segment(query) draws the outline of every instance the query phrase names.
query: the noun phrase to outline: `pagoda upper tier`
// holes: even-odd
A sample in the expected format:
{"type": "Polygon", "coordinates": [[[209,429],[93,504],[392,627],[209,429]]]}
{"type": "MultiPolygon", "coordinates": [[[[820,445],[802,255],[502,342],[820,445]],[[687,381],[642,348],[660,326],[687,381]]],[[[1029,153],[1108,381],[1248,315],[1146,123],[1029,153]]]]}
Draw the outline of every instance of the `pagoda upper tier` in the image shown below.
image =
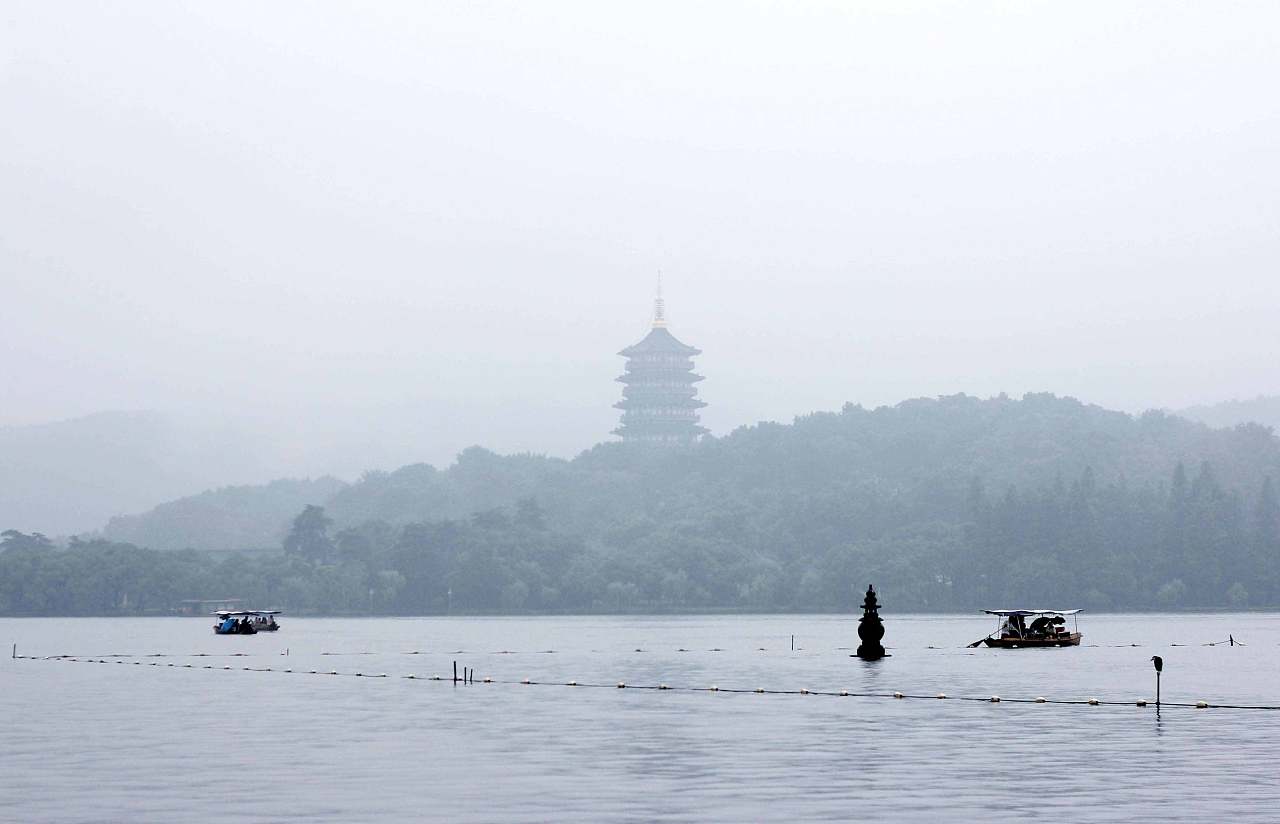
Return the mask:
{"type": "Polygon", "coordinates": [[[699,425],[698,409],[707,405],[696,397],[697,391],[694,384],[704,379],[693,371],[693,357],[701,354],[701,350],[683,343],[674,337],[666,327],[661,297],[655,303],[655,317],[652,329],[643,340],[619,352],[627,361],[625,373],[616,379],[624,384],[623,399],[613,406],[623,411],[620,427],[612,431],[626,442],[641,442],[675,444],[690,443],[710,430],[699,425]]]}

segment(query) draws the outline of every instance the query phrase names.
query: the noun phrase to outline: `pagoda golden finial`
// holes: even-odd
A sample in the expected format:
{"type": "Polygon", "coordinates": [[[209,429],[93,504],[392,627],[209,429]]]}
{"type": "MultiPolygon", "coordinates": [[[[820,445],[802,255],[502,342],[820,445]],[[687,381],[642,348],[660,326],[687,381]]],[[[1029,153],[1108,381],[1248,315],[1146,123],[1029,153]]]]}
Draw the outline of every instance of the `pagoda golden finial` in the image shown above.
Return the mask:
{"type": "Polygon", "coordinates": [[[654,313],[652,325],[653,328],[665,328],[667,325],[665,314],[665,304],[662,293],[662,273],[659,267],[658,274],[656,296],[654,302],[654,313]]]}

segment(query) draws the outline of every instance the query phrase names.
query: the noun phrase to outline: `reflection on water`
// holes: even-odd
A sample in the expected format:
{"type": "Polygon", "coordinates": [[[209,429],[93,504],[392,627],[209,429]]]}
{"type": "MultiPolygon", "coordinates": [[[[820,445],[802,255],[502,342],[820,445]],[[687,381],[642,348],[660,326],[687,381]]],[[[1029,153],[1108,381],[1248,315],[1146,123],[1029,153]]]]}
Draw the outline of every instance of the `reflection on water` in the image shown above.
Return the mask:
{"type": "Polygon", "coordinates": [[[15,640],[23,654],[166,654],[130,665],[4,660],[0,667],[5,734],[0,739],[0,819],[8,821],[325,821],[793,820],[948,821],[1048,817],[1069,821],[1273,821],[1280,804],[1280,713],[1135,707],[1136,700],[1155,698],[1150,655],[1164,656],[1163,700],[1280,704],[1280,618],[1266,615],[1084,616],[1085,647],[1010,651],[963,648],[990,628],[982,618],[886,615],[886,641],[893,656],[874,663],[848,657],[856,641],[856,619],[827,616],[605,618],[285,619],[279,634],[214,637],[208,619],[2,620],[0,641],[15,640]],[[871,698],[521,686],[521,680],[839,691],[1124,701],[1126,706],[1074,706],[871,698]],[[444,676],[445,681],[312,676],[310,670],[444,676]],[[453,661],[503,682],[462,686],[449,684],[453,661]],[[1231,634],[1249,646],[1202,646],[1231,634]]]}

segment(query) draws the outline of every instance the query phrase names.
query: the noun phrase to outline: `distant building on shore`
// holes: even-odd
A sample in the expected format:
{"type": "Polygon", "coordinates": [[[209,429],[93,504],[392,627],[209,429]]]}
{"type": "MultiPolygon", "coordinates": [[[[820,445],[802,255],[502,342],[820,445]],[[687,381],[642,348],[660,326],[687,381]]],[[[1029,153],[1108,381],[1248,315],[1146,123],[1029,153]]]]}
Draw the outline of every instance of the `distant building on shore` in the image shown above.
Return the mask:
{"type": "Polygon", "coordinates": [[[627,359],[625,373],[616,379],[624,385],[622,400],[613,406],[623,411],[620,427],[612,431],[624,441],[675,445],[692,443],[709,430],[699,425],[698,410],[707,405],[697,398],[696,383],[704,378],[693,372],[693,358],[702,351],[677,340],[667,328],[660,283],[655,303],[651,331],[639,342],[618,353],[627,359]]]}

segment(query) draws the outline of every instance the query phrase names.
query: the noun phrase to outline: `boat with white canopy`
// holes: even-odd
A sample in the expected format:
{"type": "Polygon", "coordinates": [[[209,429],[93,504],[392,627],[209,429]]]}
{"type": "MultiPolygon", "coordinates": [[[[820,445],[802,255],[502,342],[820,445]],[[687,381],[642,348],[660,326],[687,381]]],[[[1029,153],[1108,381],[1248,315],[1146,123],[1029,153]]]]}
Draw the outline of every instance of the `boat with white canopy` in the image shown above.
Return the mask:
{"type": "Polygon", "coordinates": [[[997,630],[985,638],[970,645],[977,646],[984,643],[989,647],[1012,649],[1017,648],[1079,646],[1082,636],[1078,629],[1078,614],[1081,609],[997,609],[983,611],[998,618],[997,630]],[[1072,628],[1068,630],[1065,623],[1069,616],[1072,620],[1072,628]]]}
{"type": "Polygon", "coordinates": [[[261,632],[270,632],[278,630],[279,626],[274,616],[281,614],[281,610],[243,610],[239,611],[221,610],[214,613],[217,620],[213,627],[215,634],[222,635],[249,635],[261,632]]]}

